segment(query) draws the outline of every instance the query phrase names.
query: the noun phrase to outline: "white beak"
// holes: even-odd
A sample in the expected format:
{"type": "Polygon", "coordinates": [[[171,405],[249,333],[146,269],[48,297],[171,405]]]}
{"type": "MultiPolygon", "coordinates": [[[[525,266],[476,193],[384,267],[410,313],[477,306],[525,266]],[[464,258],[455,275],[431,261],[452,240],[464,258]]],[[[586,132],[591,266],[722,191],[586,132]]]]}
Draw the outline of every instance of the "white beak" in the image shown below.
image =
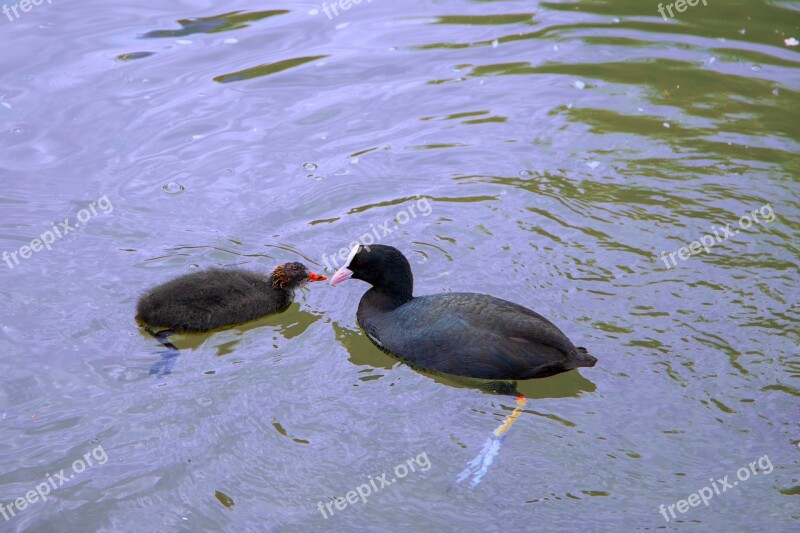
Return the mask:
{"type": "Polygon", "coordinates": [[[332,287],[351,278],[354,272],[345,266],[343,266],[331,277],[330,284],[332,287]]]}

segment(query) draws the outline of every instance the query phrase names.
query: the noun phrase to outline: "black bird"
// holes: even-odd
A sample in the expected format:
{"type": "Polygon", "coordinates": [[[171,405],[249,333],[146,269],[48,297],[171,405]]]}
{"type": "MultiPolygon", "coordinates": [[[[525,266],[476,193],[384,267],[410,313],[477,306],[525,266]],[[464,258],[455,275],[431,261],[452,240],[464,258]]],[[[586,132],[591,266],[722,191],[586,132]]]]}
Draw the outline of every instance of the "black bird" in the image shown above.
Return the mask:
{"type": "Polygon", "coordinates": [[[170,333],[189,332],[206,332],[224,326],[242,323],[283,310],[293,302],[294,291],[309,282],[324,281],[326,277],[309,271],[302,263],[293,262],[280,265],[269,275],[240,269],[223,269],[215,268],[184,275],[154,288],[141,297],[137,305],[137,319],[150,326],[169,329],[170,333]]]}
{"type": "Polygon", "coordinates": [[[597,360],[583,348],[578,348],[550,321],[533,311],[514,303],[483,294],[467,293],[450,293],[413,297],[413,274],[405,256],[396,248],[384,245],[356,246],[352,250],[346,264],[331,277],[331,285],[336,285],[350,278],[363,280],[372,286],[361,299],[357,313],[357,321],[371,340],[380,348],[419,368],[451,374],[491,380],[520,380],[550,376],[580,367],[593,367],[597,360]]]}
{"type": "Polygon", "coordinates": [[[151,366],[150,374],[170,374],[180,352],[168,339],[173,333],[192,332],[207,332],[224,326],[238,324],[281,311],[290,305],[294,297],[294,290],[310,282],[327,280],[325,276],[311,272],[301,263],[294,262],[278,265],[270,275],[239,269],[224,269],[214,268],[185,275],[156,287],[143,295],[138,302],[136,320],[145,323],[145,330],[168,349],[161,354],[162,359],[151,366]]]}

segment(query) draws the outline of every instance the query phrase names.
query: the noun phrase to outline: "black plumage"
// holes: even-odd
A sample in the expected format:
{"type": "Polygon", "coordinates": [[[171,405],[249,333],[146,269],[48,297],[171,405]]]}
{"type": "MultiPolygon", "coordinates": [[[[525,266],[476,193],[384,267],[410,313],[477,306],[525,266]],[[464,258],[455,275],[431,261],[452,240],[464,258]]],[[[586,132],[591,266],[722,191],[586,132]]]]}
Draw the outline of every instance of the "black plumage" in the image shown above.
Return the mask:
{"type": "Polygon", "coordinates": [[[362,296],[357,313],[357,321],[374,344],[416,367],[457,375],[496,380],[521,380],[549,376],[580,367],[593,367],[597,360],[583,348],[578,348],[550,321],[533,311],[514,303],[487,295],[472,293],[451,293],[413,297],[413,277],[407,260],[399,250],[385,245],[362,246],[350,256],[350,261],[331,278],[332,286],[350,277],[363,280],[373,286],[362,296]]]}
{"type": "Polygon", "coordinates": [[[137,318],[148,325],[168,329],[174,332],[205,332],[224,326],[242,323],[281,311],[292,303],[295,290],[310,281],[321,281],[327,279],[309,271],[303,264],[294,262],[280,265],[270,275],[246,270],[214,268],[185,275],[156,287],[142,296],[137,305],[137,318]]]}

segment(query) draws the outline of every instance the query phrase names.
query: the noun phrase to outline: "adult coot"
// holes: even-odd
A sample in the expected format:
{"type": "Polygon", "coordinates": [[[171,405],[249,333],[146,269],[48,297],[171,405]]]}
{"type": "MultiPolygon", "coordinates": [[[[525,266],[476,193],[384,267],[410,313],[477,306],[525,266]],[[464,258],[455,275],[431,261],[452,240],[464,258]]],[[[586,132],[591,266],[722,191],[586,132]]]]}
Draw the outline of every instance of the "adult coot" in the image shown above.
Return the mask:
{"type": "Polygon", "coordinates": [[[172,332],[206,332],[223,326],[242,323],[283,310],[292,302],[295,290],[308,282],[323,281],[328,278],[309,271],[302,263],[292,262],[280,265],[269,275],[238,269],[210,269],[185,275],[154,288],[141,297],[137,306],[137,318],[148,325],[168,329],[172,332]]]}
{"type": "Polygon", "coordinates": [[[332,276],[330,285],[336,285],[350,278],[363,280],[373,286],[361,298],[356,319],[368,336],[378,347],[417,367],[457,375],[496,380],[520,380],[550,376],[575,368],[595,366],[596,359],[583,348],[578,348],[551,322],[537,313],[519,305],[487,295],[471,293],[451,293],[414,297],[412,273],[408,261],[398,249],[384,245],[356,246],[352,250],[345,265],[332,276]]]}

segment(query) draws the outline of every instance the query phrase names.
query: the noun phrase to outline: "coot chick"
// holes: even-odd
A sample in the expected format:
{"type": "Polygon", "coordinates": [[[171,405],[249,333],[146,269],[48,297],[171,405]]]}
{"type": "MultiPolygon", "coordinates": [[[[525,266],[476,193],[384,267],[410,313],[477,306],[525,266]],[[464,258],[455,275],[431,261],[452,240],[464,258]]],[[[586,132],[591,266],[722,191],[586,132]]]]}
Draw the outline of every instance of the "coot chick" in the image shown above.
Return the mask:
{"type": "Polygon", "coordinates": [[[148,325],[168,329],[172,332],[205,332],[224,326],[242,323],[283,310],[292,303],[295,290],[309,282],[326,280],[326,277],[309,271],[303,263],[291,262],[280,265],[269,275],[240,269],[226,269],[214,268],[185,275],[154,288],[141,297],[137,305],[137,318],[148,325]]]}
{"type": "Polygon", "coordinates": [[[451,293],[414,297],[412,273],[408,261],[400,251],[393,247],[384,245],[357,246],[352,249],[346,264],[331,277],[331,285],[336,285],[350,278],[363,280],[373,286],[362,296],[357,313],[357,321],[371,340],[380,348],[419,368],[463,376],[494,380],[520,380],[550,376],[576,368],[594,366],[597,360],[583,348],[578,348],[551,322],[537,313],[514,303],[483,294],[467,293],[451,293]]]}

